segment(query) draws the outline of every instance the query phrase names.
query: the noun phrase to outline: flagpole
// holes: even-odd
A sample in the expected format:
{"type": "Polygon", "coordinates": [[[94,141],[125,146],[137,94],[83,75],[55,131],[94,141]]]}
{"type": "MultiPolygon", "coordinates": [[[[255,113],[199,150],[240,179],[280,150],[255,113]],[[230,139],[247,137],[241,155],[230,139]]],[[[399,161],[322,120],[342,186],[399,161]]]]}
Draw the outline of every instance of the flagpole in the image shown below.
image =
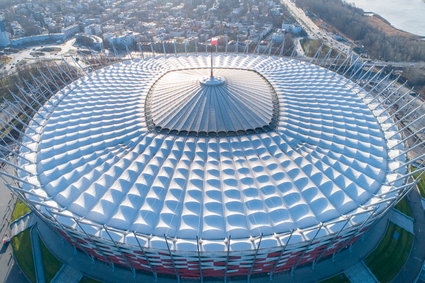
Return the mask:
{"type": "Polygon", "coordinates": [[[213,46],[211,41],[211,48],[210,53],[211,51],[210,56],[211,60],[211,64],[210,77],[213,78],[213,46]]]}

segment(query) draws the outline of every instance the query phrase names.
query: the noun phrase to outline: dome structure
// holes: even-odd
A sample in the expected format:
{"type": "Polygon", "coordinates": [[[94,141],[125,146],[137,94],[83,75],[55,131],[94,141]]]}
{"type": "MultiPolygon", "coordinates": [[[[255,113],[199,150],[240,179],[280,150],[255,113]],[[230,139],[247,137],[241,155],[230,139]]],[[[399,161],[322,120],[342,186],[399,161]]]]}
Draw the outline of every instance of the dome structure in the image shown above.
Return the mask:
{"type": "Polygon", "coordinates": [[[155,82],[148,95],[145,106],[149,127],[169,133],[174,133],[182,135],[192,134],[197,136],[201,135],[208,136],[243,134],[269,130],[276,125],[278,113],[278,98],[273,88],[268,81],[255,71],[229,68],[220,68],[215,70],[216,76],[210,76],[210,70],[206,68],[188,69],[175,70],[168,72],[155,82]]]}
{"type": "Polygon", "coordinates": [[[309,63],[292,59],[250,55],[219,54],[215,56],[215,76],[210,78],[209,55],[189,54],[130,60],[100,69],[74,82],[54,95],[39,111],[27,130],[21,149],[20,168],[21,188],[28,193],[26,197],[73,244],[100,259],[141,269],[184,276],[229,276],[285,270],[335,252],[349,245],[392,204],[403,181],[400,177],[405,173],[403,146],[390,119],[369,94],[356,84],[333,72],[309,63]]]}

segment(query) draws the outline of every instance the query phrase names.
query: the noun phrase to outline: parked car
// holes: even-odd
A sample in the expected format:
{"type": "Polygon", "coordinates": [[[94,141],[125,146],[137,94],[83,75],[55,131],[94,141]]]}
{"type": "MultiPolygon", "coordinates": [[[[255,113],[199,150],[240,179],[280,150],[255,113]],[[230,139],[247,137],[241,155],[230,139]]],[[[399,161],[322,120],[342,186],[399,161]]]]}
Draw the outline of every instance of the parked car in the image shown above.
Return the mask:
{"type": "Polygon", "coordinates": [[[3,244],[7,244],[10,243],[11,239],[7,236],[6,235],[3,239],[3,244]]]}

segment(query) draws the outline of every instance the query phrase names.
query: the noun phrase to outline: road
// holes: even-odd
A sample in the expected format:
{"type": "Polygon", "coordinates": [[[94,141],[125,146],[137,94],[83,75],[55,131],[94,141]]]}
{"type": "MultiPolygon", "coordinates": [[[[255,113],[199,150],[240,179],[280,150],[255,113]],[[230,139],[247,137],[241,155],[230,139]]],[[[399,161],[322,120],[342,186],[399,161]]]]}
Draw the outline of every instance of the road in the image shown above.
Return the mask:
{"type": "Polygon", "coordinates": [[[297,55],[297,56],[301,57],[305,57],[305,53],[301,43],[301,38],[294,38],[293,43],[294,41],[295,48],[297,55]]]}
{"type": "Polygon", "coordinates": [[[302,9],[298,8],[292,0],[281,0],[281,3],[285,5],[289,11],[308,34],[310,38],[315,39],[320,39],[329,46],[330,46],[346,55],[350,55],[352,51],[350,46],[342,42],[338,41],[334,39],[332,34],[322,29],[315,24],[305,13],[302,9]]]}
{"type": "Polygon", "coordinates": [[[46,55],[42,56],[35,56],[31,55],[31,53],[39,51],[40,48],[41,50],[41,46],[34,46],[24,49],[19,52],[11,54],[6,55],[11,58],[11,61],[3,67],[2,72],[8,74],[14,71],[17,65],[23,62],[29,63],[34,62],[41,59],[60,59],[67,54],[78,50],[74,46],[76,39],[74,38],[67,41],[62,44],[51,44],[43,45],[43,47],[49,47],[53,48],[56,47],[61,49],[60,51],[50,52],[42,52],[46,55]]]}
{"type": "Polygon", "coordinates": [[[386,61],[372,60],[369,65],[375,65],[376,67],[380,67],[389,66],[395,68],[407,68],[412,67],[416,68],[425,69],[425,62],[402,62],[386,61]]]}
{"type": "MultiPolygon", "coordinates": [[[[303,28],[307,33],[310,38],[315,39],[320,39],[327,45],[339,51],[347,56],[352,54],[351,46],[342,42],[338,41],[333,37],[334,35],[319,27],[309,18],[301,8],[298,8],[292,0],[281,0],[281,3],[285,5],[289,11],[303,28]]],[[[425,62],[394,62],[374,60],[370,62],[378,67],[381,66],[391,66],[395,68],[404,68],[413,67],[418,68],[425,69],[425,62]]]]}

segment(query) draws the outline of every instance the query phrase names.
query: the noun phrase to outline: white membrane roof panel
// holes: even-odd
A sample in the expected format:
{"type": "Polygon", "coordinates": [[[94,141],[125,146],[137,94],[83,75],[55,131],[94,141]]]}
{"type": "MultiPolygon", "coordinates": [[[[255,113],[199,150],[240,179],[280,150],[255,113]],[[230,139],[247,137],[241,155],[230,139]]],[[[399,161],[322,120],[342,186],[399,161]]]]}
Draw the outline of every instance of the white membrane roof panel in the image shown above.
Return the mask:
{"type": "MultiPolygon", "coordinates": [[[[242,135],[209,137],[185,136],[158,133],[148,129],[145,116],[146,98],[153,84],[166,73],[175,70],[209,67],[209,57],[205,55],[190,55],[168,56],[123,62],[94,72],[56,95],[56,106],[45,105],[44,129],[38,137],[39,141],[35,168],[39,184],[51,201],[67,213],[92,222],[121,230],[193,240],[197,237],[208,240],[221,239],[231,235],[232,239],[287,232],[297,228],[303,229],[343,218],[370,201],[386,179],[388,159],[383,129],[362,99],[366,94],[355,85],[333,72],[301,61],[263,56],[218,54],[214,57],[216,66],[225,69],[217,71],[217,75],[237,78],[245,72],[256,72],[266,79],[273,87],[278,99],[278,121],[275,128],[266,132],[242,135]]],[[[269,93],[243,92],[243,84],[234,88],[235,95],[239,95],[238,105],[244,105],[238,118],[241,124],[246,115],[257,114],[250,127],[269,122],[272,109],[269,93]]],[[[176,92],[168,91],[170,102],[154,104],[158,113],[177,113],[200,119],[197,111],[184,111],[184,102],[174,103],[185,89],[176,88],[176,92]]],[[[224,105],[213,105],[227,112],[234,111],[230,98],[223,98],[224,105]]],[[[26,140],[27,145],[32,148],[32,141],[26,140]]],[[[182,123],[172,127],[187,127],[182,123]]],[[[233,87],[232,80],[228,80],[229,87],[233,87]]],[[[198,127],[209,127],[207,122],[198,127]]]]}

